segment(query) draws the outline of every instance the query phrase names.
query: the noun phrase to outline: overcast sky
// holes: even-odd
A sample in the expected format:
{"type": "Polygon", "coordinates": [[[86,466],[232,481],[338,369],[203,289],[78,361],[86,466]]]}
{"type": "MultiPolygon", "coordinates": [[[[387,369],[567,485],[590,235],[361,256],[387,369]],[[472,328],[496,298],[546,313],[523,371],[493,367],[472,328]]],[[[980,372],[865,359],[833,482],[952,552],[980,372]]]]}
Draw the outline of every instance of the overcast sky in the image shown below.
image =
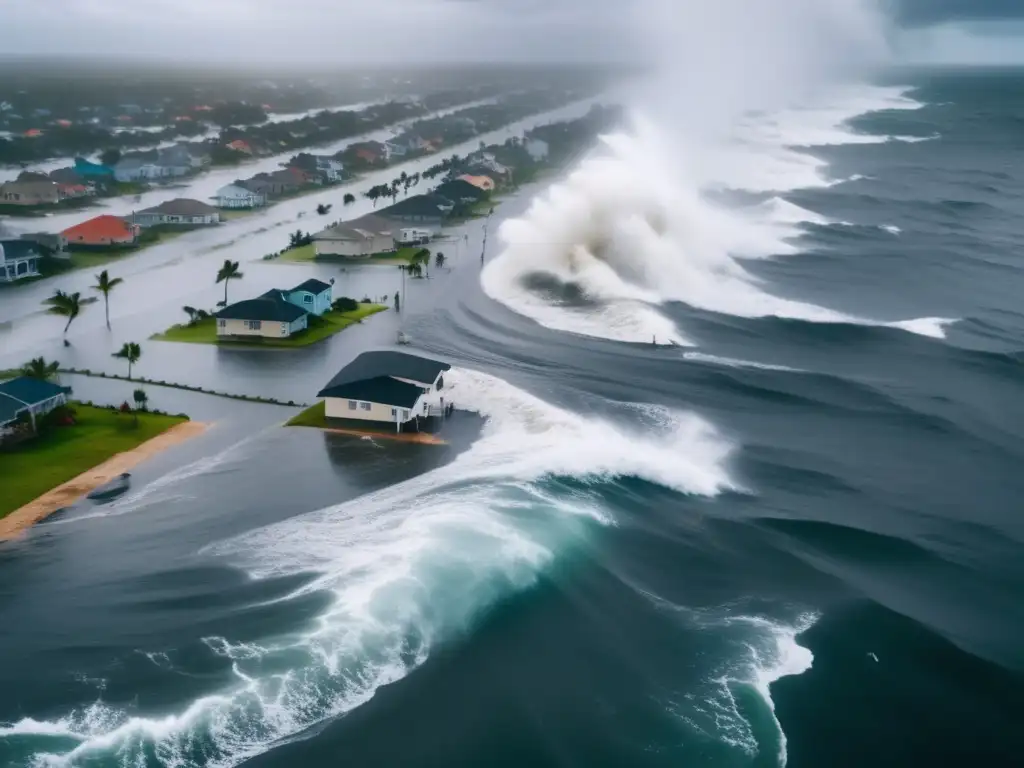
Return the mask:
{"type": "MultiPolygon", "coordinates": [[[[0,0],[0,54],[80,54],[158,57],[201,61],[325,63],[332,62],[475,61],[598,60],[636,56],[638,41],[622,33],[624,19],[650,0],[0,0]]],[[[1024,60],[1024,23],[1024,0],[863,0],[865,4],[877,1],[891,8],[899,49],[919,60],[1024,60]]],[[[675,0],[679,5],[715,7],[717,0],[675,0]]],[[[785,4],[788,0],[746,0],[751,7],[785,4]]],[[[817,0],[823,5],[848,0],[817,0]]]]}

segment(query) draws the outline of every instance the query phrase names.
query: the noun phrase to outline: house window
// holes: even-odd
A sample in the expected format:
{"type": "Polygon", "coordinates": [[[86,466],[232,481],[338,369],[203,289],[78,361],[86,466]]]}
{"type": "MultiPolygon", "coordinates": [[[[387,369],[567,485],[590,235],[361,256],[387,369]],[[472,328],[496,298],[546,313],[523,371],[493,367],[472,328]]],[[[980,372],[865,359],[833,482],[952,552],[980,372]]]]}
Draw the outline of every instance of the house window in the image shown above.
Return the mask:
{"type": "Polygon", "coordinates": [[[262,325],[262,321],[258,320],[245,320],[245,327],[250,330],[260,330],[262,325]]]}
{"type": "Polygon", "coordinates": [[[367,402],[364,402],[360,404],[361,409],[365,411],[370,411],[371,409],[371,403],[367,402]]]}
{"type": "Polygon", "coordinates": [[[313,303],[313,296],[310,294],[304,294],[303,299],[303,303],[305,303],[309,304],[313,303]]]}
{"type": "Polygon", "coordinates": [[[218,319],[218,327],[221,328],[225,328],[226,326],[226,320],[224,319],[218,319]]]}
{"type": "Polygon", "coordinates": [[[351,410],[356,410],[358,406],[358,405],[357,401],[352,400],[348,400],[348,409],[351,410]]]}

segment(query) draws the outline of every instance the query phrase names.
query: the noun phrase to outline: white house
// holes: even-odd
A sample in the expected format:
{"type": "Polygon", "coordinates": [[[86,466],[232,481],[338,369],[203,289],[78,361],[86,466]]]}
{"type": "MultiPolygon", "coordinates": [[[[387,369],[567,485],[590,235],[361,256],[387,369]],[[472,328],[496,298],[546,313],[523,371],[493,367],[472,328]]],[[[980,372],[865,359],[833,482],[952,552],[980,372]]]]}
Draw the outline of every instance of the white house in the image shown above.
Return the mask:
{"type": "Polygon", "coordinates": [[[445,398],[443,374],[450,369],[450,365],[436,360],[396,351],[374,351],[362,353],[335,375],[317,395],[325,399],[325,414],[328,419],[349,420],[362,423],[369,427],[393,424],[396,432],[419,431],[422,419],[446,415],[452,405],[450,399],[445,398]]]}
{"type": "Polygon", "coordinates": [[[531,158],[536,162],[542,161],[548,157],[550,150],[549,145],[545,141],[538,139],[532,139],[527,141],[524,148],[531,158]]]}
{"type": "Polygon", "coordinates": [[[137,158],[124,158],[114,168],[114,178],[120,182],[128,182],[160,179],[170,177],[172,173],[171,169],[156,163],[141,160],[137,158]]]}
{"type": "Polygon", "coordinates": [[[0,283],[9,283],[29,277],[35,277],[40,275],[39,265],[42,255],[36,243],[26,240],[0,240],[0,283]]]}
{"type": "Polygon", "coordinates": [[[314,235],[314,251],[317,256],[366,257],[374,254],[393,250],[395,246],[395,224],[371,214],[347,222],[343,222],[328,228],[314,235]]]}
{"type": "Polygon", "coordinates": [[[213,198],[217,207],[231,209],[248,209],[263,206],[266,201],[265,195],[250,190],[236,184],[231,184],[218,189],[213,198]]]}
{"type": "Polygon", "coordinates": [[[196,200],[179,198],[162,203],[157,206],[139,211],[134,214],[134,221],[141,226],[168,225],[199,226],[214,225],[220,223],[220,212],[216,208],[196,200]]]}
{"type": "Polygon", "coordinates": [[[245,300],[228,306],[215,313],[218,338],[248,337],[287,338],[308,327],[309,313],[289,301],[282,291],[273,289],[254,299],[245,300]]]}

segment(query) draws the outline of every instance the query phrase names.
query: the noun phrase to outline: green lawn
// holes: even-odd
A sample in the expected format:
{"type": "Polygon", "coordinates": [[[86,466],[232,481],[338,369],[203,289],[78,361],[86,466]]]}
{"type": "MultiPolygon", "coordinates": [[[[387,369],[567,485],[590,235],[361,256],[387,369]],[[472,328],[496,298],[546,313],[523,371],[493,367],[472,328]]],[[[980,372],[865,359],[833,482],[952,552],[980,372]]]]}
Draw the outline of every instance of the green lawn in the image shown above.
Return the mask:
{"type": "Polygon", "coordinates": [[[299,426],[323,428],[328,426],[326,419],[325,408],[325,402],[321,401],[305,410],[286,422],[286,426],[299,426]]]}
{"type": "Polygon", "coordinates": [[[77,423],[72,426],[52,427],[43,431],[40,435],[0,454],[0,518],[8,514],[53,488],[98,465],[118,453],[134,448],[186,419],[182,417],[139,413],[138,425],[134,421],[134,416],[74,403],[77,423]]]}
{"type": "Polygon", "coordinates": [[[315,247],[312,243],[308,245],[283,251],[276,259],[269,259],[267,263],[297,263],[326,262],[349,265],[364,264],[410,264],[413,256],[422,246],[404,247],[396,250],[377,253],[363,257],[324,256],[318,257],[315,252],[315,247]]]}
{"type": "Polygon", "coordinates": [[[309,316],[309,328],[289,338],[270,338],[254,337],[241,340],[219,340],[216,333],[216,318],[210,318],[191,325],[175,325],[163,333],[150,336],[152,340],[191,343],[203,343],[242,347],[246,346],[297,347],[307,346],[320,341],[375,313],[386,310],[387,306],[375,304],[360,304],[359,308],[353,311],[344,313],[331,311],[321,317],[309,316]]]}

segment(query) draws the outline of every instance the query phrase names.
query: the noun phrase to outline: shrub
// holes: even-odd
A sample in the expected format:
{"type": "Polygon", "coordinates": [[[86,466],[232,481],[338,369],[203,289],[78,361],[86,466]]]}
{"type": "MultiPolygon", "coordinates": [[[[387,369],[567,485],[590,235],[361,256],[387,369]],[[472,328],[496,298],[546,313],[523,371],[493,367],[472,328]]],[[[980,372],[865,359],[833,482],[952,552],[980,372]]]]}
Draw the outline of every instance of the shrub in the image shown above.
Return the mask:
{"type": "Polygon", "coordinates": [[[354,299],[347,297],[338,297],[332,304],[332,309],[339,312],[347,312],[356,310],[358,308],[358,304],[354,299]]]}

